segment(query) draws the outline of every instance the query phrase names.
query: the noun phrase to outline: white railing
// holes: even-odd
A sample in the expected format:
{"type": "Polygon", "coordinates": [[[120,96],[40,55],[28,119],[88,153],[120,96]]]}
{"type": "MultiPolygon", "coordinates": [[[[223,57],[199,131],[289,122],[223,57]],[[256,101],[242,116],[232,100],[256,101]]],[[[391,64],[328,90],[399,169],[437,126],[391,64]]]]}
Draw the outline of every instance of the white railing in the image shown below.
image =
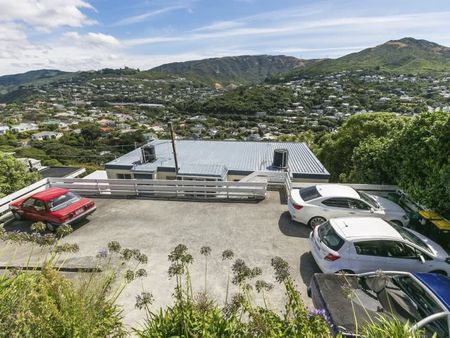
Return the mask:
{"type": "Polygon", "coordinates": [[[206,199],[238,199],[257,200],[265,198],[267,183],[254,182],[203,181],[159,180],[96,179],[85,179],[49,178],[49,185],[53,187],[58,187],[67,188],[75,192],[88,196],[102,196],[106,197],[119,196],[153,197],[160,198],[206,199]]]}

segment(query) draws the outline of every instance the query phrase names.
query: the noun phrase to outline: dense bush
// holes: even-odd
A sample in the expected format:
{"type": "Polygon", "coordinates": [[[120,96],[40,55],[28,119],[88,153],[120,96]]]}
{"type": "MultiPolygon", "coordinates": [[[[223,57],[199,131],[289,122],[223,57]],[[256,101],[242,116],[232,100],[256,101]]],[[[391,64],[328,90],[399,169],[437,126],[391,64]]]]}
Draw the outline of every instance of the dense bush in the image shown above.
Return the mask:
{"type": "Polygon", "coordinates": [[[381,184],[396,184],[410,195],[416,201],[443,213],[450,213],[450,114],[441,112],[419,114],[413,117],[407,118],[388,113],[367,113],[353,116],[340,127],[336,133],[327,135],[319,140],[318,149],[318,155],[324,165],[330,172],[332,181],[381,184]]]}
{"type": "Polygon", "coordinates": [[[39,180],[39,175],[35,172],[30,172],[26,165],[20,161],[11,156],[0,153],[0,197],[7,195],[25,187],[26,186],[35,182],[39,180]]]}

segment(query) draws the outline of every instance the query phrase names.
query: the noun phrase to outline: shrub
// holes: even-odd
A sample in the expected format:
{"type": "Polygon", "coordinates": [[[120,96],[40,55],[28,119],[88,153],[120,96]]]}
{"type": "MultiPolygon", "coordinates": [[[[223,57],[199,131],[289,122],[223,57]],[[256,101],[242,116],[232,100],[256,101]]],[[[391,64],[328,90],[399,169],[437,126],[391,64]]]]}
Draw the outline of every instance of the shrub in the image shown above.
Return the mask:
{"type": "Polygon", "coordinates": [[[67,257],[64,254],[78,251],[78,245],[61,242],[62,237],[73,231],[70,226],[64,225],[58,228],[57,234],[41,234],[45,229],[45,223],[36,223],[31,226],[31,234],[24,232],[10,232],[0,229],[0,240],[15,246],[14,252],[8,260],[13,261],[19,245],[25,243],[29,245],[30,249],[27,262],[23,269],[4,269],[0,276],[0,337],[125,337],[127,333],[122,323],[122,309],[115,303],[127,283],[136,278],[145,276],[146,272],[139,265],[147,262],[147,257],[138,250],[122,249],[117,242],[109,243],[109,251],[102,251],[97,257],[97,262],[93,272],[79,272],[73,280],[65,279],[59,272],[67,257]],[[41,255],[48,251],[41,267],[29,266],[31,256],[36,247],[40,248],[41,255]],[[118,257],[124,262],[133,261],[134,269],[122,273],[111,263],[115,263],[118,257]],[[101,265],[103,272],[97,272],[101,265]]]}
{"type": "MultiPolygon", "coordinates": [[[[194,260],[184,245],[178,245],[169,256],[171,264],[169,268],[169,277],[176,279],[176,286],[173,294],[174,300],[173,305],[155,312],[150,311],[149,307],[151,299],[146,302],[142,302],[143,296],[138,297],[137,307],[145,309],[147,316],[142,329],[135,329],[135,334],[140,337],[247,337],[330,337],[329,327],[321,313],[317,312],[309,312],[301,300],[299,293],[296,289],[290,276],[288,264],[280,258],[274,258],[271,263],[275,271],[276,280],[284,287],[287,300],[283,314],[270,309],[266,300],[266,293],[272,289],[272,285],[262,280],[253,281],[263,272],[257,267],[250,268],[242,259],[235,260],[231,267],[233,276],[230,281],[238,287],[238,293],[234,294],[229,302],[227,295],[224,306],[220,306],[218,301],[211,299],[205,291],[194,296],[192,292],[192,284],[190,278],[189,267],[194,260]],[[254,304],[254,288],[264,298],[264,306],[258,306],[254,304]]],[[[232,259],[233,255],[229,249],[222,254],[224,260],[232,259]]],[[[204,247],[201,252],[205,254],[204,247]]],[[[230,282],[229,277],[226,284],[230,282]]]]}

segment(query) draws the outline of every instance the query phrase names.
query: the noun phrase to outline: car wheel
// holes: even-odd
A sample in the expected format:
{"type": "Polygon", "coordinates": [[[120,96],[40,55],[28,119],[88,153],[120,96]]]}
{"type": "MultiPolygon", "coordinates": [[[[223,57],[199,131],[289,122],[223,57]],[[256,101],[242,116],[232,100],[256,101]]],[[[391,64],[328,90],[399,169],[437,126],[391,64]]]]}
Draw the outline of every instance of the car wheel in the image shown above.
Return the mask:
{"type": "Polygon", "coordinates": [[[431,273],[433,273],[442,275],[447,276],[447,273],[445,271],[439,270],[435,270],[430,272],[431,273]]]}
{"type": "Polygon", "coordinates": [[[313,229],[317,226],[325,222],[326,220],[326,219],[320,216],[314,216],[309,220],[308,225],[313,229]]]}
{"type": "Polygon", "coordinates": [[[392,220],[391,222],[399,226],[403,227],[403,223],[401,221],[397,220],[392,220]]]}

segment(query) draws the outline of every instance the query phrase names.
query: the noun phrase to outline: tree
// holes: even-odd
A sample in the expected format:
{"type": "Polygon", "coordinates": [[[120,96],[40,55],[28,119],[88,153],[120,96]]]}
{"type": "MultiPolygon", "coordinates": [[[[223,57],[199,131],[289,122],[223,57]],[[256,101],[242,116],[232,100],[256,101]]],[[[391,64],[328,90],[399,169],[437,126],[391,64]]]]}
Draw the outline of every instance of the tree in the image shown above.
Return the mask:
{"type": "Polygon", "coordinates": [[[389,156],[396,158],[395,172],[396,182],[407,194],[420,203],[439,212],[446,214],[450,214],[450,113],[436,112],[434,113],[425,113],[415,116],[407,125],[392,144],[389,149],[389,156]]]}
{"type": "Polygon", "coordinates": [[[101,137],[101,132],[100,127],[96,124],[86,124],[81,128],[81,132],[80,134],[84,139],[86,141],[88,145],[94,145],[96,140],[101,137]]]}
{"type": "Polygon", "coordinates": [[[355,149],[362,143],[366,142],[366,149],[370,140],[375,140],[381,138],[393,139],[403,128],[408,118],[398,116],[392,113],[365,113],[352,116],[334,133],[328,134],[321,138],[319,145],[321,149],[318,153],[318,157],[324,165],[330,172],[332,181],[348,181],[354,168],[354,164],[353,160],[359,158],[353,157],[355,149]]]}
{"type": "Polygon", "coordinates": [[[7,195],[21,189],[22,188],[39,180],[39,175],[35,172],[30,172],[26,165],[20,161],[11,156],[0,154],[0,197],[7,195]]]}

